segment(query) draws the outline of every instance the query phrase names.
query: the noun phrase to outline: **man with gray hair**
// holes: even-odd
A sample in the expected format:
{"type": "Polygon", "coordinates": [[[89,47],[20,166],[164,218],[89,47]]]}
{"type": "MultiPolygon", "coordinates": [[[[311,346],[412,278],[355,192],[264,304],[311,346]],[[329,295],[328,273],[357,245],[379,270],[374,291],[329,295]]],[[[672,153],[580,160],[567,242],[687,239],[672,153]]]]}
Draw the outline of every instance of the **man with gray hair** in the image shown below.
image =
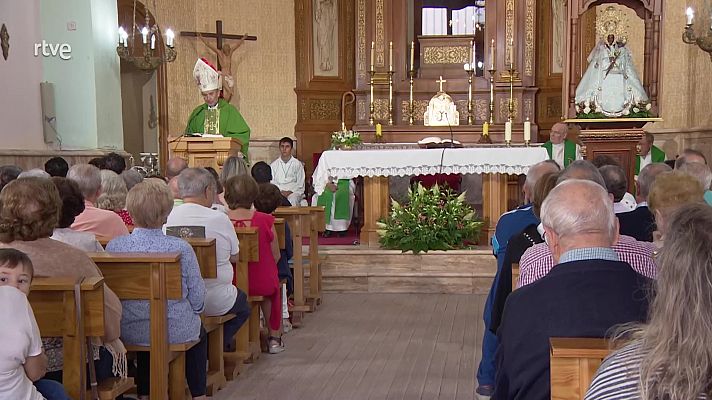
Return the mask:
{"type": "Polygon", "coordinates": [[[647,200],[648,194],[656,177],[663,172],[673,171],[671,167],[661,162],[649,164],[642,168],[638,176],[636,183],[637,190],[636,193],[636,208],[632,211],[617,214],[620,226],[620,234],[632,237],[639,241],[653,242],[653,232],[656,230],[655,219],[648,207],[647,200]]]}
{"type": "Polygon", "coordinates": [[[707,159],[703,153],[694,149],[688,148],[683,150],[683,151],[675,161],[674,168],[676,170],[686,163],[691,163],[695,162],[705,164],[707,164],[707,159]]]}
{"type": "Polygon", "coordinates": [[[543,204],[541,212],[547,243],[556,264],[549,274],[535,283],[515,291],[508,298],[498,334],[500,345],[497,354],[497,375],[494,397],[498,399],[522,398],[529,400],[550,399],[549,341],[550,337],[603,337],[611,327],[619,324],[644,320],[647,314],[647,299],[640,294],[649,286],[649,280],[635,272],[629,264],[620,261],[617,254],[611,247],[618,239],[618,226],[607,191],[594,182],[573,179],[560,184],[550,192],[543,204]]]}
{"type": "Polygon", "coordinates": [[[496,335],[489,329],[491,321],[492,311],[498,281],[504,264],[504,260],[509,240],[530,225],[539,223],[538,218],[534,215],[530,201],[536,182],[546,173],[559,171],[558,165],[554,162],[548,160],[535,164],[529,168],[523,190],[525,195],[526,204],[501,216],[498,221],[492,241],[493,252],[497,260],[497,271],[491,288],[484,306],[483,316],[485,327],[482,348],[482,356],[477,374],[478,385],[477,392],[480,398],[490,396],[493,390],[495,375],[495,366],[494,359],[497,346],[496,335]]]}
{"type": "Polygon", "coordinates": [[[231,347],[234,336],[249,316],[249,308],[246,294],[235,287],[233,283],[234,270],[231,263],[236,263],[239,250],[239,245],[235,230],[227,215],[222,212],[211,209],[216,197],[216,183],[211,173],[203,168],[186,168],[176,177],[178,189],[183,200],[183,204],[174,207],[167,218],[166,227],[204,227],[206,238],[215,238],[216,244],[217,277],[213,279],[205,279],[206,292],[205,305],[205,312],[207,316],[220,316],[228,314],[232,314],[237,317],[224,324],[224,351],[234,351],[231,347]]]}
{"type": "Polygon", "coordinates": [[[636,202],[634,196],[627,192],[628,184],[628,180],[625,172],[619,165],[604,165],[598,169],[602,176],[608,192],[613,195],[614,202],[613,209],[616,214],[634,210],[636,206],[636,202]]]}
{"type": "Polygon", "coordinates": [[[95,206],[98,198],[101,193],[101,179],[100,170],[95,166],[88,164],[78,164],[71,167],[67,174],[67,179],[76,182],[84,198],[85,207],[83,212],[76,217],[71,229],[83,232],[89,232],[95,235],[109,239],[129,234],[128,229],[119,215],[112,211],[100,209],[95,206]]]}
{"type": "Polygon", "coordinates": [[[690,162],[688,163],[684,163],[678,170],[694,177],[700,182],[705,191],[704,198],[705,202],[709,205],[712,205],[712,192],[710,189],[712,182],[712,173],[708,165],[696,162],[690,162]]]}

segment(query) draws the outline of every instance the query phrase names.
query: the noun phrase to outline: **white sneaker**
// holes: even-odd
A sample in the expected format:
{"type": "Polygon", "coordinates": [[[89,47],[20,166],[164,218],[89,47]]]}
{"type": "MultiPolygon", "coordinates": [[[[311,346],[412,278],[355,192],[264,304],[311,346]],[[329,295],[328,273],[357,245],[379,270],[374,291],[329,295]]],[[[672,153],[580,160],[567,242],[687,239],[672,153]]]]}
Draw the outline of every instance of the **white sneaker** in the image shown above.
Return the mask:
{"type": "Polygon", "coordinates": [[[284,343],[281,337],[269,337],[268,340],[268,350],[269,354],[277,354],[283,352],[285,349],[284,343]]]}
{"type": "Polygon", "coordinates": [[[288,318],[284,318],[286,319],[283,319],[283,332],[285,333],[289,332],[294,328],[288,318]]]}

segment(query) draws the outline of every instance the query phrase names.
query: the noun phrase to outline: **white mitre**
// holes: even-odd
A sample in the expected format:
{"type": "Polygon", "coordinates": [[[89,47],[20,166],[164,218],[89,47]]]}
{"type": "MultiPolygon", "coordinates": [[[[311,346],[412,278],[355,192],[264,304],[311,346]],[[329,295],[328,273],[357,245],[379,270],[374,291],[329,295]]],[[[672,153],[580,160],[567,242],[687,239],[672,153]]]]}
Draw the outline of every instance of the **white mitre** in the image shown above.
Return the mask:
{"type": "Polygon", "coordinates": [[[194,67],[193,76],[201,92],[205,92],[209,91],[222,89],[222,83],[221,74],[208,62],[203,58],[199,58],[194,67]]]}

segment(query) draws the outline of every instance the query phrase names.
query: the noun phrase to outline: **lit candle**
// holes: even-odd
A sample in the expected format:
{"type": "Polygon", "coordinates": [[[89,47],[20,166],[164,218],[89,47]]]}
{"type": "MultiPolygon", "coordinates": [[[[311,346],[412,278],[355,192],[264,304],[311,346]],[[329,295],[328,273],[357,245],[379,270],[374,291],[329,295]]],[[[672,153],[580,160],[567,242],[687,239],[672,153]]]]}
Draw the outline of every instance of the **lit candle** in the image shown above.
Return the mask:
{"type": "Polygon", "coordinates": [[[694,14],[694,10],[690,7],[689,7],[686,9],[687,25],[692,25],[693,23],[694,14]]]}
{"type": "Polygon", "coordinates": [[[491,40],[490,51],[490,57],[491,65],[490,69],[493,70],[494,70],[495,62],[495,40],[493,39],[491,40]]]}
{"type": "Polygon", "coordinates": [[[414,41],[411,42],[410,62],[410,70],[413,71],[414,71],[414,41]]]}
{"type": "Polygon", "coordinates": [[[526,142],[530,141],[531,137],[531,122],[527,119],[524,123],[524,141],[526,142]]]}
{"type": "Polygon", "coordinates": [[[123,44],[125,48],[127,47],[128,39],[128,35],[124,30],[123,37],[123,44]]]}
{"type": "Polygon", "coordinates": [[[393,41],[389,42],[389,71],[393,71],[393,41]]]}
{"type": "Polygon", "coordinates": [[[371,46],[370,61],[370,70],[373,71],[374,71],[374,58],[375,52],[374,54],[375,44],[372,40],[371,46]]]}
{"type": "Polygon", "coordinates": [[[118,31],[119,41],[119,45],[122,45],[123,43],[123,39],[125,31],[123,27],[120,27],[118,31]]]}
{"type": "Polygon", "coordinates": [[[505,142],[511,142],[512,136],[512,123],[511,121],[507,121],[505,124],[505,142]]]}
{"type": "Polygon", "coordinates": [[[148,34],[149,32],[147,27],[143,27],[141,31],[141,32],[143,39],[143,44],[147,44],[148,42],[148,34]]]}
{"type": "Polygon", "coordinates": [[[167,46],[169,47],[173,47],[173,44],[175,35],[173,31],[170,28],[166,30],[167,46]]]}
{"type": "Polygon", "coordinates": [[[155,35],[151,35],[151,49],[155,49],[155,45],[156,37],[155,35]]]}

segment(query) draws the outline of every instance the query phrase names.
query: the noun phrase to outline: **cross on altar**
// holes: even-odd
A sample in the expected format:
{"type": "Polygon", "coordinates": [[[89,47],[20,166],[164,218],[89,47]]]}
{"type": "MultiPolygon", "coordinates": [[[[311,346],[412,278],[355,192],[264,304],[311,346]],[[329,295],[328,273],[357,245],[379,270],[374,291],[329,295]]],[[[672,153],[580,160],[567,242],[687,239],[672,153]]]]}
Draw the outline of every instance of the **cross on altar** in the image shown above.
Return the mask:
{"type": "MultiPolygon", "coordinates": [[[[250,41],[256,41],[258,37],[250,35],[248,36],[243,35],[225,34],[222,30],[222,20],[216,20],[216,33],[206,32],[197,32],[183,31],[179,34],[182,36],[191,37],[196,37],[201,36],[211,38],[215,38],[217,42],[217,48],[222,50],[223,44],[223,39],[244,39],[250,41]]],[[[218,59],[218,69],[221,69],[220,63],[218,59]]]]}
{"type": "Polygon", "coordinates": [[[444,80],[441,75],[439,78],[440,79],[435,81],[439,83],[440,86],[439,91],[439,92],[443,92],[443,83],[447,82],[447,80],[444,80]]]}

